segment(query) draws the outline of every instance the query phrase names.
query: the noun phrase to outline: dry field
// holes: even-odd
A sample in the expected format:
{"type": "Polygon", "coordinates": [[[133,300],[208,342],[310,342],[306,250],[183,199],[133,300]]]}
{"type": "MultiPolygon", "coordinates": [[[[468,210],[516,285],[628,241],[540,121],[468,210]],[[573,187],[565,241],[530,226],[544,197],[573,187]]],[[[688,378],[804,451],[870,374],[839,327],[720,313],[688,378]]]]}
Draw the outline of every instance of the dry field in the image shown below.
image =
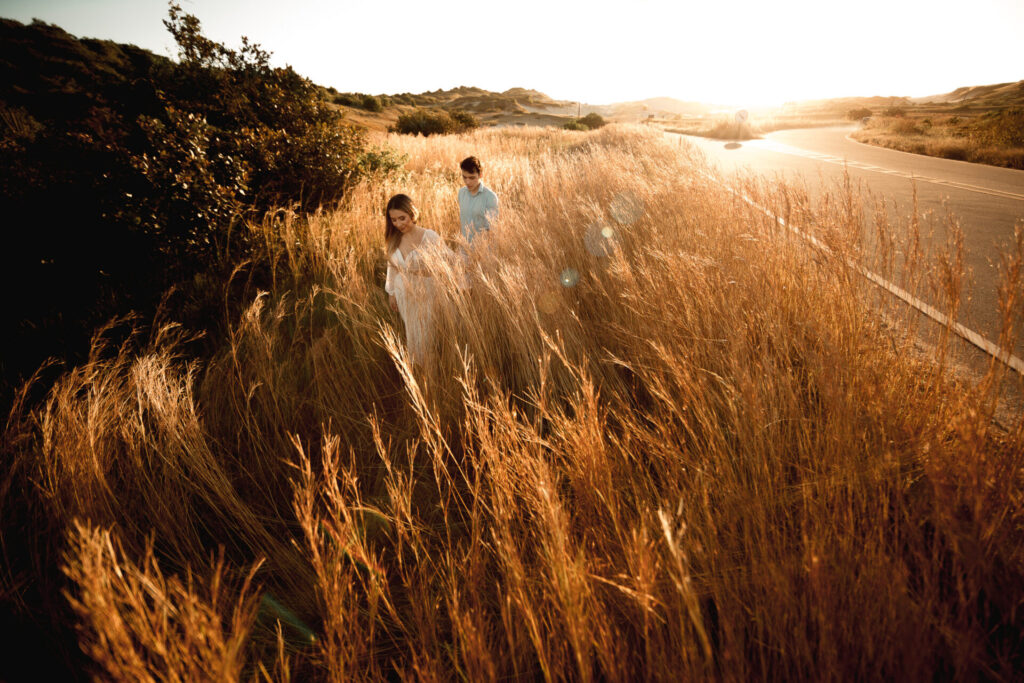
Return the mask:
{"type": "MultiPolygon", "coordinates": [[[[1013,679],[1021,672],[1024,583],[1024,424],[1001,430],[991,423],[1002,366],[972,384],[955,382],[943,344],[932,358],[914,352],[914,319],[841,265],[855,257],[915,291],[935,291],[952,311],[961,297],[956,250],[925,259],[915,247],[917,222],[861,213],[862,202],[842,186],[814,207],[793,187],[749,185],[748,192],[829,244],[831,254],[813,250],[700,175],[702,162],[653,129],[611,125],[598,131],[482,130],[466,136],[387,139],[408,157],[405,176],[356,190],[343,210],[303,222],[283,214],[257,228],[290,273],[231,324],[230,344],[202,363],[181,356],[177,327],[110,349],[98,339],[93,359],[56,382],[43,406],[14,408],[4,434],[5,476],[0,486],[5,566],[0,592],[73,629],[98,678],[116,680],[860,680],[1013,679]],[[382,208],[388,195],[406,191],[422,206],[421,223],[456,242],[458,159],[479,155],[504,208],[487,247],[473,257],[468,289],[448,258],[435,261],[440,291],[436,364],[421,369],[407,365],[401,327],[383,296],[382,208]],[[860,225],[870,223],[878,250],[866,254],[860,225]]],[[[1007,345],[1022,314],[1024,233],[1006,262],[1007,345]]]]}

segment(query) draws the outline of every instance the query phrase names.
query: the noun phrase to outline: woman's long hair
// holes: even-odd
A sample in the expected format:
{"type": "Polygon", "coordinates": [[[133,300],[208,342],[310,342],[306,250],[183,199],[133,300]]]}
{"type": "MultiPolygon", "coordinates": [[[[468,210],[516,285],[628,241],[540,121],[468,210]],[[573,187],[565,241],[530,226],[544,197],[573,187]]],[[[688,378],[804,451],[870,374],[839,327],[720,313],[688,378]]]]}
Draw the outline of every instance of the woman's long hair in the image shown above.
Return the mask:
{"type": "Polygon", "coordinates": [[[394,225],[391,219],[389,211],[394,210],[399,210],[405,212],[413,219],[414,223],[418,220],[419,211],[408,195],[402,194],[397,194],[390,198],[387,203],[384,213],[385,217],[385,234],[386,250],[389,257],[399,245],[402,235],[394,225]]]}

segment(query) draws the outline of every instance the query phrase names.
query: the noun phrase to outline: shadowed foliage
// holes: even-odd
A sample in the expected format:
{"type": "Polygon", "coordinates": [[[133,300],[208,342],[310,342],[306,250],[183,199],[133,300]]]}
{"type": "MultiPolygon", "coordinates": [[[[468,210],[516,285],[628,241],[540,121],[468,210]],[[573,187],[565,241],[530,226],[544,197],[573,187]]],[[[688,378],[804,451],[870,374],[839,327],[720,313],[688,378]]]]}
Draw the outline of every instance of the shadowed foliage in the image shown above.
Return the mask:
{"type": "Polygon", "coordinates": [[[0,22],[0,161],[5,170],[0,181],[0,209],[8,224],[1,266],[4,291],[19,291],[3,312],[4,325],[14,330],[2,359],[3,396],[10,397],[10,383],[32,372],[47,356],[82,359],[93,327],[132,309],[150,316],[169,286],[177,287],[176,317],[199,327],[207,326],[211,312],[222,307],[221,286],[239,263],[251,262],[248,278],[266,284],[272,265],[265,261],[265,238],[246,227],[268,209],[289,205],[304,213],[339,202],[360,178],[395,169],[397,161],[382,150],[370,150],[361,131],[345,124],[319,97],[319,88],[290,68],[270,67],[269,54],[244,39],[239,50],[230,49],[203,36],[197,19],[172,4],[166,24],[180,48],[177,62],[129,45],[75,38],[57,27],[38,22],[25,26],[10,20],[0,22]]]}

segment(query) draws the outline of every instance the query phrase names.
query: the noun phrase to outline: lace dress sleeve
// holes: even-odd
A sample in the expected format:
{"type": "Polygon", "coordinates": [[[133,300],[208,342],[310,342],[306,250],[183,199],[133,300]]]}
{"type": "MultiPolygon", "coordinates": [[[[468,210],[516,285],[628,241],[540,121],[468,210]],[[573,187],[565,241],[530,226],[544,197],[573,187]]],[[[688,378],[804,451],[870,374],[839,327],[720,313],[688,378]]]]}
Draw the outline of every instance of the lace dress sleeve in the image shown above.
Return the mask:
{"type": "Polygon", "coordinates": [[[388,295],[396,295],[396,280],[399,275],[390,257],[389,257],[387,265],[387,270],[385,286],[385,290],[388,295]]]}

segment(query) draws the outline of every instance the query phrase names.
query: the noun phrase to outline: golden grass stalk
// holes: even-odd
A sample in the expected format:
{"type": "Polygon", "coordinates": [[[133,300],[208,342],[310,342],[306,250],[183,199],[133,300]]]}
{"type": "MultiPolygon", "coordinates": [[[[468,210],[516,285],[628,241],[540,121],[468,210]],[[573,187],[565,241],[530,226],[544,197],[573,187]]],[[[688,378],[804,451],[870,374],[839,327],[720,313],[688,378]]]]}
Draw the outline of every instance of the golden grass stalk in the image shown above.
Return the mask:
{"type": "Polygon", "coordinates": [[[82,645],[105,676],[111,680],[155,681],[238,680],[243,671],[248,637],[256,615],[256,603],[250,584],[259,564],[254,565],[237,589],[227,587],[223,557],[214,563],[211,575],[198,579],[189,571],[184,579],[164,575],[151,543],[138,561],[128,557],[112,532],[75,523],[71,536],[64,570],[75,586],[67,594],[72,607],[81,618],[82,645]]]}

